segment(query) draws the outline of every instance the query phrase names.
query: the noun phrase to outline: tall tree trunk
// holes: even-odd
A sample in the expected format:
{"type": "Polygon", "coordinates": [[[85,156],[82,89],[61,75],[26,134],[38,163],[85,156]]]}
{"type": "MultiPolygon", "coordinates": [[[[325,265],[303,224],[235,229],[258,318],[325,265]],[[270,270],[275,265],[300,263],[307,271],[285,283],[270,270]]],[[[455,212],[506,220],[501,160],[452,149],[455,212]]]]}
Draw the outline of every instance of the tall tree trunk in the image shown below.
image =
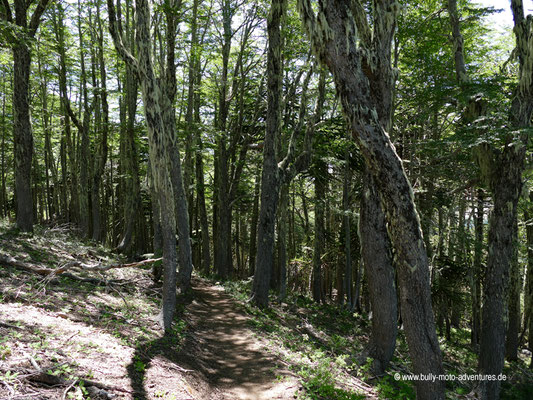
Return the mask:
{"type": "Polygon", "coordinates": [[[217,187],[216,208],[217,206],[216,215],[217,219],[216,228],[216,233],[214,237],[216,252],[214,262],[214,268],[217,274],[220,278],[224,279],[231,275],[233,268],[233,261],[231,251],[231,200],[229,197],[229,159],[227,139],[227,125],[228,109],[229,105],[227,97],[229,60],[232,37],[232,18],[233,14],[231,0],[223,0],[222,5],[223,39],[222,48],[222,73],[219,91],[219,98],[217,127],[220,133],[217,139],[217,156],[216,158],[218,174],[216,182],[217,187]]]}
{"type": "MultiPolygon", "coordinates": [[[[507,319],[507,306],[506,302],[509,273],[513,250],[513,225],[516,218],[517,206],[522,186],[522,179],[528,136],[524,129],[530,127],[533,108],[533,83],[530,78],[531,72],[529,66],[533,59],[533,54],[530,50],[533,39],[531,35],[531,25],[524,16],[523,4],[521,0],[512,0],[511,5],[514,21],[514,31],[516,39],[516,48],[519,61],[519,82],[512,99],[509,115],[511,127],[521,130],[518,138],[513,137],[513,132],[507,135],[503,149],[493,148],[486,144],[479,146],[476,153],[485,182],[492,192],[494,207],[490,215],[488,237],[489,248],[484,293],[480,347],[479,373],[499,376],[503,368],[507,319]]],[[[480,385],[481,399],[488,400],[499,398],[500,385],[499,381],[482,381],[480,385]]]]}
{"type": "Polygon", "coordinates": [[[33,137],[31,128],[29,104],[29,79],[31,62],[30,51],[26,43],[21,43],[13,48],[14,72],[13,105],[14,121],[14,130],[13,134],[14,142],[15,166],[16,223],[18,228],[23,231],[29,232],[33,231],[33,215],[31,181],[31,173],[33,149],[33,137]]]}
{"type": "Polygon", "coordinates": [[[366,172],[364,178],[363,196],[361,200],[360,221],[359,227],[360,233],[362,259],[367,280],[372,312],[372,332],[368,349],[369,354],[374,360],[373,365],[374,373],[378,375],[383,373],[392,358],[395,348],[397,333],[397,298],[395,284],[395,275],[392,260],[392,251],[385,221],[385,217],[381,208],[375,184],[370,174],[366,172]]]}
{"type": "Polygon", "coordinates": [[[166,30],[166,40],[167,52],[165,84],[159,83],[162,94],[161,101],[163,122],[167,131],[169,142],[165,149],[168,153],[168,157],[171,166],[170,173],[173,190],[177,227],[179,251],[179,267],[178,284],[182,293],[189,290],[192,271],[192,251],[191,246],[189,217],[187,199],[183,180],[181,163],[176,131],[175,102],[176,84],[175,44],[177,24],[176,10],[181,9],[181,0],[165,0],[166,30]]]}
{"type": "Polygon", "coordinates": [[[475,230],[474,259],[472,271],[472,323],[471,342],[474,347],[477,348],[479,344],[481,333],[481,275],[483,240],[484,199],[482,189],[478,189],[476,199],[477,197],[477,203],[475,221],[474,220],[475,230]]]}
{"type": "Polygon", "coordinates": [[[288,261],[287,256],[287,223],[289,199],[289,184],[283,184],[280,191],[280,195],[278,213],[278,220],[277,224],[278,234],[278,250],[279,280],[279,300],[282,301],[286,298],[287,290],[287,265],[288,261]]]}
{"type": "Polygon", "coordinates": [[[342,205],[343,213],[343,218],[342,225],[344,240],[344,280],[343,284],[348,306],[351,306],[352,302],[352,283],[353,279],[352,268],[351,237],[351,226],[350,203],[351,168],[349,159],[350,153],[347,147],[345,154],[345,162],[346,160],[343,183],[343,201],[342,205]]]}
{"type": "Polygon", "coordinates": [[[274,246],[274,234],[276,211],[278,203],[280,177],[277,163],[276,142],[281,130],[281,108],[282,76],[281,53],[281,38],[280,25],[285,6],[285,0],[272,0],[267,22],[268,40],[267,69],[267,105],[266,128],[263,151],[263,166],[261,182],[261,198],[258,228],[256,264],[252,292],[252,298],[255,304],[262,308],[268,306],[268,293],[272,271],[274,246]]]}
{"type": "MultiPolygon", "coordinates": [[[[489,218],[488,242],[489,248],[485,278],[484,282],[482,320],[480,344],[479,373],[498,376],[502,371],[504,362],[505,346],[505,338],[508,316],[506,300],[507,294],[509,270],[511,264],[513,249],[513,224],[516,217],[516,209],[522,183],[521,178],[525,151],[508,147],[502,152],[497,153],[488,147],[477,152],[486,151],[484,155],[492,158],[490,167],[493,172],[490,186],[493,197],[494,207],[489,218]]],[[[500,381],[482,381],[480,385],[481,398],[485,400],[499,399],[500,381]]]]}
{"type": "Polygon", "coordinates": [[[1,145],[0,162],[0,216],[5,218],[8,214],[7,194],[6,185],[6,138],[7,134],[6,123],[6,100],[7,90],[5,82],[7,80],[3,79],[2,82],[2,116],[0,128],[1,134],[2,133],[0,147],[1,145]]]}
{"type": "MultiPolygon", "coordinates": [[[[527,323],[528,335],[528,345],[531,352],[533,349],[533,221],[530,220],[533,216],[531,213],[531,204],[533,201],[533,191],[529,190],[529,205],[528,210],[525,214],[526,224],[527,246],[527,276],[526,293],[524,294],[526,307],[526,314],[525,323],[527,323]]],[[[533,368],[533,354],[530,363],[530,368],[533,368]]]]}
{"type": "Polygon", "coordinates": [[[319,302],[324,301],[322,290],[322,258],[325,252],[325,204],[327,180],[327,163],[323,160],[315,160],[315,174],[314,179],[315,185],[315,233],[312,268],[312,294],[314,302],[319,302]]]}
{"type": "Polygon", "coordinates": [[[248,275],[251,276],[253,275],[255,271],[257,244],[256,240],[257,238],[257,228],[259,212],[259,203],[260,189],[261,185],[260,182],[261,176],[260,174],[261,172],[258,168],[258,172],[255,179],[254,192],[254,196],[250,226],[250,233],[249,256],[249,264],[248,275]]]}
{"type": "MultiPolygon", "coordinates": [[[[430,294],[428,261],[417,212],[415,207],[413,191],[407,178],[401,162],[385,129],[384,121],[390,121],[393,75],[391,65],[391,45],[398,8],[397,3],[388,0],[376,2],[371,15],[373,26],[369,26],[367,13],[359,2],[346,2],[342,0],[329,0],[320,3],[318,21],[310,0],[299,0],[298,6],[313,47],[320,59],[332,72],[337,89],[350,130],[358,145],[373,179],[379,183],[378,190],[396,257],[401,297],[402,315],[414,373],[439,375],[443,373],[441,354],[436,334],[430,294]],[[355,7],[355,14],[349,7],[355,7]]],[[[418,399],[444,399],[444,382],[418,382],[416,386],[418,399]]]]}
{"type": "MultiPolygon", "coordinates": [[[[53,20],[56,39],[58,43],[59,67],[59,87],[62,112],[64,116],[65,132],[64,143],[62,140],[63,154],[62,160],[63,182],[63,192],[65,211],[69,222],[79,222],[83,236],[89,235],[89,202],[88,193],[89,189],[88,166],[89,143],[88,132],[89,114],[87,100],[85,73],[85,64],[82,56],[80,57],[81,65],[81,78],[80,83],[82,91],[84,111],[85,110],[83,126],[77,119],[70,107],[70,101],[68,97],[67,83],[64,11],[62,4],[58,2],[57,9],[53,20]],[[75,122],[82,139],[79,157],[78,158],[76,146],[71,129],[71,117],[75,118],[75,122]],[[70,202],[67,207],[67,186],[70,190],[70,202]],[[79,164],[79,181],[78,178],[78,160],[79,164]],[[67,181],[70,176],[70,185],[67,181]]],[[[79,31],[81,35],[81,17],[78,13],[79,31]]],[[[83,43],[82,36],[79,43],[83,43]]],[[[79,14],[81,9],[78,3],[79,14]]]]}
{"type": "Polygon", "coordinates": [[[508,305],[509,313],[505,347],[505,356],[508,361],[516,361],[518,358],[518,351],[521,315],[520,304],[521,278],[520,280],[520,267],[518,259],[518,220],[516,214],[513,224],[513,230],[512,234],[513,246],[513,250],[510,271],[510,285],[508,293],[508,305]]]}
{"type": "MultiPolygon", "coordinates": [[[[135,119],[137,107],[138,89],[138,79],[132,66],[126,63],[126,69],[124,89],[124,102],[126,120],[125,129],[120,132],[124,134],[121,159],[122,172],[124,176],[124,206],[122,211],[124,220],[122,236],[117,247],[119,251],[130,253],[134,239],[137,241],[136,247],[142,247],[141,232],[144,228],[144,218],[142,214],[142,208],[139,175],[139,165],[137,147],[135,137],[135,119]]],[[[134,44],[135,30],[135,26],[130,17],[130,1],[126,1],[126,13],[125,36],[130,47],[134,44]]]]}
{"type": "MultiPolygon", "coordinates": [[[[174,314],[176,301],[176,267],[177,261],[175,232],[176,234],[175,203],[173,185],[171,179],[171,168],[173,168],[170,152],[177,150],[173,126],[166,125],[165,115],[173,115],[167,108],[173,106],[167,94],[155,76],[152,60],[152,47],[150,35],[150,9],[148,0],[136,0],[136,43],[138,51],[137,59],[126,49],[122,41],[114,5],[112,0],[107,0],[111,34],[118,52],[136,71],[140,78],[146,121],[148,130],[151,171],[154,182],[154,188],[159,202],[163,253],[163,300],[161,316],[162,324],[166,332],[170,331],[174,314]]],[[[177,198],[184,199],[178,194],[177,198]]]]}
{"type": "Polygon", "coordinates": [[[104,56],[103,30],[100,15],[100,1],[96,1],[97,12],[96,17],[98,28],[97,40],[98,44],[97,53],[97,63],[99,67],[99,74],[100,84],[99,93],[102,116],[102,120],[99,144],[96,156],[95,155],[91,190],[92,188],[92,239],[96,241],[101,241],[105,234],[102,222],[102,210],[100,202],[100,196],[102,181],[107,160],[108,150],[109,122],[109,107],[107,97],[107,86],[106,82],[107,78],[104,56]]]}

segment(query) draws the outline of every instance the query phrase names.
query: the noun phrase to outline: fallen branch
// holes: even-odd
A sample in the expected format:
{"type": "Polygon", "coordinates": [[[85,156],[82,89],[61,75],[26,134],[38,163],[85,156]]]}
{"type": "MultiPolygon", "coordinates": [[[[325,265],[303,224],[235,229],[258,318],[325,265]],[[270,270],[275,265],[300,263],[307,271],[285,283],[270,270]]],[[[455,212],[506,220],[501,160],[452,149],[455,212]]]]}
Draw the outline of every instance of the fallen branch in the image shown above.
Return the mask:
{"type": "Polygon", "coordinates": [[[125,393],[134,393],[130,390],[126,389],[120,387],[109,385],[99,382],[87,379],[80,378],[76,378],[73,380],[67,380],[55,375],[49,374],[40,370],[24,376],[27,379],[35,383],[48,385],[49,386],[56,386],[54,385],[66,386],[70,389],[78,382],[83,382],[86,387],[93,386],[99,389],[110,391],[117,391],[125,393]]]}
{"type": "Polygon", "coordinates": [[[153,263],[162,260],[162,258],[151,259],[138,262],[103,266],[104,265],[93,265],[85,264],[79,261],[71,261],[56,269],[52,269],[20,261],[9,255],[4,253],[0,253],[0,264],[6,265],[52,279],[57,276],[62,275],[79,281],[97,284],[107,284],[111,282],[96,278],[85,278],[66,272],[69,270],[76,268],[84,271],[93,272],[104,272],[111,269],[120,268],[138,267],[153,263]]]}

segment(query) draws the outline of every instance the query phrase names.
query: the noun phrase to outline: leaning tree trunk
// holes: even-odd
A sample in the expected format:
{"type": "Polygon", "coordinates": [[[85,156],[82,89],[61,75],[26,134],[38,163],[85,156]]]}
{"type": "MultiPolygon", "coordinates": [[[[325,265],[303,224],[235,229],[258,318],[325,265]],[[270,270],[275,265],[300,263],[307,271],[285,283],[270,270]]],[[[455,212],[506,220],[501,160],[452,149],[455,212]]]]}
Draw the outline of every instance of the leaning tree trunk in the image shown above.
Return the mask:
{"type": "Polygon", "coordinates": [[[397,333],[397,299],[395,283],[395,275],[392,260],[392,251],[385,221],[385,217],[381,208],[374,181],[369,173],[365,173],[363,195],[361,200],[360,221],[359,226],[361,245],[361,257],[364,265],[369,291],[372,314],[372,331],[368,350],[369,356],[374,359],[373,365],[374,373],[378,375],[383,373],[392,358],[395,348],[397,333]]]}
{"type": "MultiPolygon", "coordinates": [[[[443,374],[441,354],[436,334],[430,294],[428,261],[421,230],[419,217],[415,207],[413,191],[399,158],[381,121],[390,119],[392,95],[391,45],[399,4],[388,0],[375,2],[371,17],[374,25],[369,25],[367,11],[358,1],[330,0],[319,2],[318,19],[315,14],[310,0],[299,0],[298,5],[307,32],[311,39],[315,52],[332,73],[350,131],[359,146],[367,167],[375,181],[379,182],[378,189],[396,259],[401,297],[402,316],[415,374],[443,374]]],[[[444,399],[444,382],[417,381],[416,385],[417,397],[421,399],[444,399]]]]}
{"type": "Polygon", "coordinates": [[[149,136],[149,151],[155,190],[157,194],[160,208],[160,216],[163,244],[163,298],[162,319],[165,332],[170,330],[175,308],[176,296],[176,265],[177,257],[176,250],[174,200],[169,168],[170,162],[168,155],[168,149],[174,139],[170,137],[164,125],[161,110],[163,92],[155,79],[151,56],[150,33],[149,28],[150,14],[147,0],[137,0],[137,42],[139,58],[139,67],[142,78],[141,83],[143,100],[149,136]]]}

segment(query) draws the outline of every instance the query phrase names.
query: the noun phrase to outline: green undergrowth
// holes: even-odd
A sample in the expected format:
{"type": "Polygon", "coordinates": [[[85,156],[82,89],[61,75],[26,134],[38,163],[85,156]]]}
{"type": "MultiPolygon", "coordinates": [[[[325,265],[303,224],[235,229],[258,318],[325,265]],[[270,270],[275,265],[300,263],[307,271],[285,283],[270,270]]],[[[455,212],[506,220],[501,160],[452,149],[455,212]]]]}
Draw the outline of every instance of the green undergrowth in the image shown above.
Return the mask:
{"type": "MultiPolygon", "coordinates": [[[[131,359],[127,370],[134,389],[142,394],[144,377],[155,356],[162,355],[171,362],[178,362],[178,354],[182,347],[188,328],[182,317],[186,305],[180,303],[172,331],[164,336],[154,318],[159,312],[161,298],[160,287],[153,285],[149,268],[117,268],[101,273],[72,270],[74,276],[101,279],[101,284],[85,282],[60,275],[52,279],[7,265],[0,264],[0,299],[4,312],[9,312],[10,317],[3,316],[0,327],[0,362],[10,367],[0,374],[0,380],[21,387],[15,372],[19,366],[20,360],[27,360],[28,354],[50,374],[65,379],[80,379],[67,398],[71,398],[75,391],[80,399],[89,398],[83,387],[83,379],[101,380],[94,372],[116,367],[107,363],[110,347],[123,353],[125,361],[131,359]],[[94,360],[94,366],[88,367],[87,362],[78,364],[75,360],[94,360]]],[[[0,251],[29,265],[55,269],[75,259],[91,265],[115,265],[127,261],[104,247],[77,237],[76,233],[66,228],[48,228],[36,226],[33,234],[20,233],[5,224],[0,224],[0,251]]]]}
{"type": "MultiPolygon", "coordinates": [[[[393,379],[396,373],[410,374],[411,365],[404,333],[400,329],[395,354],[386,375],[377,377],[372,375],[371,369],[372,359],[362,359],[363,349],[368,341],[371,327],[367,316],[354,313],[336,304],[317,304],[307,297],[299,295],[290,296],[281,304],[271,294],[271,307],[264,310],[256,308],[248,301],[251,287],[251,280],[228,282],[224,284],[226,292],[236,299],[250,317],[249,324],[257,334],[269,338],[271,351],[277,355],[287,367],[299,377],[302,388],[299,393],[300,399],[363,399],[373,395],[383,399],[415,399],[415,388],[412,382],[393,379]]],[[[453,329],[450,343],[440,336],[440,344],[443,354],[445,373],[457,377],[476,374],[477,355],[470,345],[470,331],[466,329],[453,329]]],[[[515,400],[533,398],[533,372],[527,368],[525,356],[522,352],[519,362],[505,363],[504,373],[508,379],[502,385],[501,398],[515,400]]],[[[446,399],[462,399],[473,398],[475,386],[471,381],[449,379],[446,383],[446,399]]]]}
{"type": "Polygon", "coordinates": [[[247,300],[251,282],[233,282],[225,283],[225,290],[237,299],[250,317],[249,324],[257,333],[265,336],[269,339],[270,351],[276,354],[289,369],[299,377],[301,388],[298,395],[300,399],[354,400],[367,398],[367,393],[353,384],[357,370],[356,356],[362,349],[360,342],[354,339],[362,333],[361,318],[348,311],[335,306],[317,305],[302,296],[291,297],[286,304],[273,303],[271,308],[263,310],[254,307],[247,300]]]}

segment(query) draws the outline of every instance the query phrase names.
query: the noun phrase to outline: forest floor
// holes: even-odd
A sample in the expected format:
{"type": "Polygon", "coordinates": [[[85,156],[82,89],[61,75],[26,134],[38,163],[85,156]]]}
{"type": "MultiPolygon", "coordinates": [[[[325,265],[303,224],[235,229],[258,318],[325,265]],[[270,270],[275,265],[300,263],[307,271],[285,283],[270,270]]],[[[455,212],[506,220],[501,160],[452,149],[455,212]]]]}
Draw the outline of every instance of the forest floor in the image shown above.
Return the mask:
{"type": "MultiPolygon", "coordinates": [[[[117,399],[222,400],[313,399],[344,400],[367,399],[414,399],[414,389],[410,383],[393,380],[391,375],[372,376],[369,362],[360,358],[368,338],[368,317],[355,314],[334,304],[317,305],[304,296],[294,295],[282,304],[273,300],[271,309],[262,311],[251,306],[247,301],[251,281],[235,281],[222,284],[195,275],[192,295],[180,299],[173,332],[163,337],[157,321],[162,288],[152,283],[150,265],[110,269],[104,272],[71,269],[68,276],[39,274],[21,269],[20,265],[29,266],[34,270],[56,270],[77,260],[88,266],[118,265],[125,261],[105,248],[80,240],[66,228],[36,228],[35,235],[19,234],[5,226],[0,226],[0,399],[117,399]]],[[[455,331],[452,344],[441,343],[445,354],[445,368],[450,374],[474,373],[476,356],[468,347],[465,332],[455,331]]],[[[505,367],[510,383],[505,385],[502,398],[518,399],[533,395],[533,375],[523,360],[505,367]]],[[[391,371],[409,373],[410,364],[405,340],[401,331],[391,371]]],[[[448,399],[473,399],[469,384],[452,383],[448,388],[448,399]]]]}
{"type": "MultiPolygon", "coordinates": [[[[243,400],[292,399],[300,386],[296,378],[269,350],[266,341],[252,331],[248,317],[223,288],[200,278],[194,278],[192,295],[181,301],[172,334],[163,336],[157,322],[160,287],[152,284],[150,267],[113,269],[99,274],[80,272],[74,276],[84,279],[100,279],[100,284],[60,276],[48,278],[0,262],[0,399],[64,399],[68,398],[175,399],[243,400]]],[[[30,266],[54,269],[77,259],[88,265],[112,265],[121,263],[114,254],[101,247],[90,246],[63,230],[46,229],[31,235],[21,235],[7,230],[0,234],[0,252],[30,266]]]]}

